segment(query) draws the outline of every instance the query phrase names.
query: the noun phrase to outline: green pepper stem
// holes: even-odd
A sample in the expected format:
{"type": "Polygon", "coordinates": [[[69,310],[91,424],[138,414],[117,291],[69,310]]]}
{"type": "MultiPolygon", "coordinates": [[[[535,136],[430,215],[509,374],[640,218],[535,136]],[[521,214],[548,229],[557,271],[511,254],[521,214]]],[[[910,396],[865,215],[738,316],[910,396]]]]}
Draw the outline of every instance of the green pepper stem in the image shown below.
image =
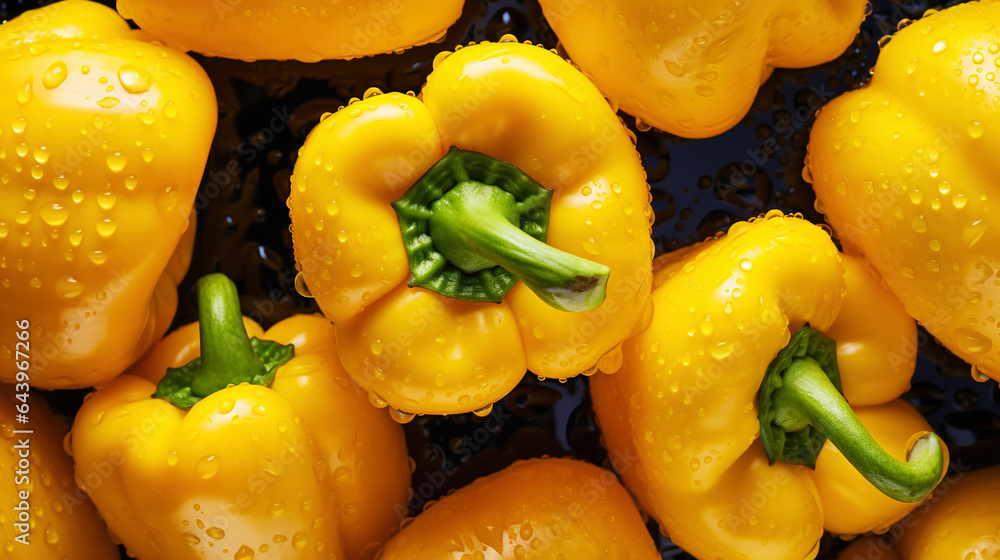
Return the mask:
{"type": "Polygon", "coordinates": [[[463,181],[433,203],[429,231],[435,247],[447,260],[464,272],[471,273],[498,265],[512,273],[544,301],[554,308],[566,311],[583,311],[596,308],[605,300],[609,267],[556,249],[530,236],[513,223],[520,214],[514,196],[498,187],[473,181],[463,181]]]}
{"type": "Polygon", "coordinates": [[[236,285],[223,274],[214,273],[202,277],[196,285],[200,321],[199,326],[201,345],[201,362],[200,369],[190,382],[191,394],[202,399],[228,386],[250,381],[266,372],[266,368],[252,346],[243,322],[236,285]]]}
{"type": "Polygon", "coordinates": [[[932,491],[939,481],[944,469],[944,457],[941,440],[931,432],[918,439],[909,452],[906,463],[897,460],[880,447],[863,426],[847,402],[832,383],[817,361],[808,356],[795,359],[783,374],[781,387],[773,393],[772,400],[775,410],[774,423],[791,433],[810,424],[825,435],[863,476],[884,494],[900,502],[914,502],[922,499],[932,491]]]}

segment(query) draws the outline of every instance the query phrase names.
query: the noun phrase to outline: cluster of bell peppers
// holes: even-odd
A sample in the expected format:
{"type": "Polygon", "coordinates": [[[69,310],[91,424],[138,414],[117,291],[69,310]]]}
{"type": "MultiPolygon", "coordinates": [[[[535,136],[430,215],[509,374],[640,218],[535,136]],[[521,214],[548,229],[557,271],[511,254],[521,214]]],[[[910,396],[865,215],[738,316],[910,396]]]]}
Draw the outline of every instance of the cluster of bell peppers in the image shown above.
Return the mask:
{"type": "MultiPolygon", "coordinates": [[[[216,123],[215,97],[207,75],[182,50],[246,60],[356,58],[440,40],[461,13],[461,2],[308,2],[277,6],[258,0],[218,5],[120,0],[118,11],[143,29],[134,30],[112,10],[82,0],[65,0],[0,26],[12,89],[0,135],[1,317],[29,317],[40,348],[29,384],[43,388],[99,387],[79,409],[63,454],[58,445],[66,429],[43,405],[32,418],[39,475],[30,528],[43,533],[43,558],[112,558],[118,541],[139,560],[198,558],[657,558],[634,499],[679,544],[698,558],[813,558],[824,530],[848,536],[906,526],[896,545],[905,560],[996,554],[996,468],[965,475],[922,503],[943,478],[948,450],[917,411],[902,399],[915,365],[916,318],[983,376],[999,376],[996,303],[1000,285],[992,189],[967,162],[992,146],[992,62],[1000,63],[994,31],[1000,27],[1000,2],[954,7],[903,29],[884,49],[871,84],[824,107],[813,131],[807,175],[846,252],[821,227],[777,211],[733,226],[726,234],[652,260],[650,196],[634,140],[613,105],[658,128],[692,138],[717,134],[739,122],[771,68],[815,65],[843,52],[864,16],[864,2],[681,5],[671,0],[601,3],[542,1],[543,10],[581,71],[553,52],[508,38],[440,53],[420,95],[371,91],[321,120],[298,153],[289,201],[300,292],[314,298],[325,316],[293,316],[266,330],[241,314],[235,284],[218,273],[197,282],[199,321],[165,334],[194,243],[190,212],[216,123]],[[401,426],[416,414],[487,413],[529,370],[542,377],[591,376],[594,405],[609,453],[631,459],[614,473],[566,458],[522,461],[448,496],[399,528],[410,494],[410,466],[401,426]],[[74,484],[93,501],[75,499],[74,484]]],[[[19,463],[13,387],[2,387],[0,431],[11,442],[0,466],[13,471],[19,463]]],[[[17,484],[0,485],[2,520],[19,519],[17,484]]],[[[846,557],[873,546],[894,555],[881,540],[865,539],[844,553],[846,557]]],[[[6,331],[1,345],[10,359],[18,342],[6,331]]],[[[16,559],[15,534],[0,533],[16,559]]],[[[3,368],[0,380],[29,383],[3,368]]]]}

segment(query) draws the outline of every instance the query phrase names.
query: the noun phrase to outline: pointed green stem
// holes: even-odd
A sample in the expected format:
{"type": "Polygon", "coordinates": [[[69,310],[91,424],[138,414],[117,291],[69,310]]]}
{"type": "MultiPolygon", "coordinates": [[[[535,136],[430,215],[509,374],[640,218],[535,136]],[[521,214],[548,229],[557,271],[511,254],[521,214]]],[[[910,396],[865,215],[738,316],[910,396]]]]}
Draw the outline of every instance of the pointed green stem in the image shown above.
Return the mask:
{"type": "Polygon", "coordinates": [[[604,301],[609,271],[608,267],[559,250],[532,237],[514,225],[520,218],[514,196],[498,187],[466,180],[450,190],[433,204],[430,220],[430,234],[436,248],[452,265],[469,274],[498,265],[512,273],[548,304],[558,309],[569,311],[582,311],[595,308],[604,301]]]}
{"type": "Polygon", "coordinates": [[[906,463],[895,459],[879,446],[863,426],[847,402],[833,384],[818,362],[809,356],[795,359],[782,375],[782,386],[770,395],[775,412],[773,423],[792,433],[810,425],[827,437],[859,472],[878,489],[888,496],[902,502],[913,502],[922,499],[933,490],[942,475],[944,456],[941,442],[935,434],[929,433],[919,438],[910,451],[906,463]]]}
{"type": "Polygon", "coordinates": [[[191,383],[192,394],[203,398],[231,384],[236,385],[243,382],[248,382],[266,372],[264,365],[253,349],[243,322],[236,286],[225,275],[216,273],[204,276],[196,284],[200,320],[199,327],[201,342],[201,370],[191,383]]]}
{"type": "Polygon", "coordinates": [[[214,273],[202,277],[196,284],[199,314],[199,330],[201,345],[201,356],[180,367],[168,369],[159,382],[153,397],[167,400],[179,408],[187,410],[209,395],[233,385],[244,383],[265,386],[270,384],[278,367],[294,357],[294,347],[273,341],[248,338],[241,313],[236,286],[223,274],[214,273]]]}

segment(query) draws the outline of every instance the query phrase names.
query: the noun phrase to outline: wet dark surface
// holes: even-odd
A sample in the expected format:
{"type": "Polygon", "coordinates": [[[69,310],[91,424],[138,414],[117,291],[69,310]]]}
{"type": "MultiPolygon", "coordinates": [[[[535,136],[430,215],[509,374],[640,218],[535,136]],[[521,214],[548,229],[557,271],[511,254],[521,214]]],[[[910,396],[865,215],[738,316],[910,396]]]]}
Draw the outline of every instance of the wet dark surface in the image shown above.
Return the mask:
{"type": "MultiPolygon", "coordinates": [[[[372,86],[385,90],[419,91],[438,51],[471,41],[494,40],[507,33],[551,47],[557,44],[535,1],[472,0],[442,43],[356,61],[331,61],[315,64],[264,62],[250,63],[198,57],[215,83],[220,105],[219,127],[199,196],[198,237],[194,261],[181,290],[181,305],[174,325],[196,320],[189,294],[194,280],[207,273],[220,270],[238,282],[244,311],[268,326],[292,314],[318,311],[313,302],[298,295],[293,286],[295,273],[286,203],[295,153],[322,113],[337,109],[372,86]]],[[[656,216],[654,235],[659,253],[688,245],[773,207],[801,213],[812,221],[820,221],[809,185],[800,177],[813,114],[827,99],[863,84],[878,54],[877,39],[894,31],[902,18],[918,18],[927,8],[942,7],[937,2],[879,0],[850,48],[836,61],[808,70],[777,70],[761,90],[749,115],[734,129],[716,138],[692,141],[653,131],[635,131],[651,185],[656,216]]],[[[413,514],[425,503],[516,460],[541,455],[570,455],[602,465],[605,460],[583,376],[563,384],[528,376],[489,416],[419,417],[406,426],[409,449],[415,460],[413,514]]],[[[909,397],[949,445],[953,463],[964,469],[1000,463],[1000,396],[996,383],[974,383],[969,367],[921,332],[920,359],[909,397]]],[[[60,412],[72,415],[82,398],[83,391],[46,394],[60,412]]],[[[691,558],[661,537],[651,522],[665,558],[691,558]]],[[[8,19],[26,8],[19,2],[0,3],[0,17],[8,19]]],[[[831,558],[839,543],[827,537],[819,558],[831,558]]]]}

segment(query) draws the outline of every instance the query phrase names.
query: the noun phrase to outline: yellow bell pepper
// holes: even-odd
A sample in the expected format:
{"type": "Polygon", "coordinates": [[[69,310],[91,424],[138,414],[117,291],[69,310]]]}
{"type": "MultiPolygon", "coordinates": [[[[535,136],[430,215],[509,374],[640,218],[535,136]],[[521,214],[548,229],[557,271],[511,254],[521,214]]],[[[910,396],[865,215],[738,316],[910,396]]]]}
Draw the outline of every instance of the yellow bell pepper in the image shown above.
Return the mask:
{"type": "Polygon", "coordinates": [[[279,60],[296,59],[307,63],[327,59],[347,59],[393,52],[442,39],[448,29],[460,16],[463,4],[462,0],[388,0],[384,2],[370,2],[366,0],[341,0],[333,3],[323,0],[306,0],[278,3],[268,0],[175,0],[168,2],[157,0],[118,0],[119,13],[171,47],[199,52],[207,55],[246,60],[275,59],[279,60]]]}
{"type": "Polygon", "coordinates": [[[977,380],[1000,379],[1000,240],[1000,217],[993,213],[1000,191],[990,178],[992,155],[1000,144],[1000,121],[995,104],[1000,94],[995,75],[1000,59],[1000,2],[971,2],[929,15],[898,32],[883,48],[868,86],[835,99],[820,111],[811,135],[806,177],[810,178],[826,216],[843,242],[869,260],[910,313],[955,354],[974,365],[977,380]]]}
{"type": "Polygon", "coordinates": [[[402,429],[370,404],[339,364],[333,329],[321,316],[298,316],[286,319],[265,332],[250,320],[241,321],[235,285],[221,274],[212,274],[198,281],[200,323],[173,332],[132,369],[89,397],[76,416],[72,441],[78,479],[131,554],[140,560],[176,560],[223,557],[244,560],[255,558],[370,558],[398,525],[409,491],[409,464],[402,429]],[[102,473],[98,465],[111,463],[102,473]]]}
{"type": "Polygon", "coordinates": [[[859,539],[841,553],[838,560],[990,560],[1000,557],[1000,507],[1000,465],[972,472],[959,472],[945,478],[932,497],[918,509],[894,526],[891,531],[895,547],[885,540],[872,537],[859,539]]]}
{"type": "Polygon", "coordinates": [[[710,0],[693,3],[683,0],[540,0],[545,16],[574,62],[626,112],[647,124],[675,135],[691,138],[702,138],[720,134],[737,124],[748,112],[759,88],[775,68],[805,68],[835,59],[851,44],[865,15],[866,0],[829,0],[805,3],[785,0],[767,2],[710,0]]]}
{"type": "Polygon", "coordinates": [[[308,136],[295,165],[289,202],[300,291],[313,295],[323,312],[335,322],[344,366],[377,406],[391,406],[396,420],[407,421],[415,414],[488,413],[492,404],[511,390],[529,368],[539,376],[563,378],[594,371],[599,359],[609,371],[617,368],[619,343],[640,324],[648,300],[652,246],[649,234],[652,219],[645,176],[631,136],[595,87],[565,60],[542,48],[506,38],[440,54],[420,97],[373,91],[324,119],[308,136]]]}
{"type": "MultiPolygon", "coordinates": [[[[188,221],[216,125],[217,111],[214,91],[204,71],[187,56],[147,42],[112,10],[95,3],[69,0],[23,14],[0,27],[0,73],[10,88],[10,102],[0,105],[0,184],[0,320],[5,326],[26,318],[30,321],[33,387],[78,388],[106,382],[121,373],[167,330],[176,309],[176,287],[188,267],[194,232],[188,221]]],[[[0,381],[13,382],[14,328],[0,328],[0,381]]]]}
{"type": "Polygon", "coordinates": [[[1000,557],[1000,465],[985,469],[952,475],[942,483],[932,499],[910,519],[904,520],[895,544],[904,560],[991,560],[1000,557]]]}
{"type": "Polygon", "coordinates": [[[119,560],[118,548],[110,542],[107,530],[90,501],[83,495],[78,496],[74,481],[72,460],[63,449],[63,439],[67,432],[66,424],[53,414],[40,395],[30,393],[26,385],[0,385],[0,433],[3,443],[0,447],[0,470],[3,474],[0,485],[0,540],[5,560],[119,560]],[[17,422],[17,407],[26,404],[27,423],[17,422]]]}
{"type": "Polygon", "coordinates": [[[595,409],[610,454],[639,457],[633,467],[620,471],[627,486],[676,543],[699,559],[799,559],[815,557],[823,528],[850,535],[885,528],[914,508],[939,480],[945,463],[943,445],[912,406],[894,399],[907,388],[914,366],[916,331],[913,320],[857,259],[841,256],[825,230],[804,220],[775,211],[763,218],[733,225],[728,234],[662,257],[654,263],[653,317],[647,329],[623,343],[623,365],[615,375],[598,375],[590,379],[595,409]],[[841,380],[847,400],[839,392],[841,380]]]}
{"type": "Polygon", "coordinates": [[[632,499],[612,473],[590,464],[570,459],[548,458],[519,461],[499,472],[480,479],[435,503],[414,519],[387,543],[380,560],[494,559],[499,560],[567,560],[656,560],[660,557],[632,499]]]}

